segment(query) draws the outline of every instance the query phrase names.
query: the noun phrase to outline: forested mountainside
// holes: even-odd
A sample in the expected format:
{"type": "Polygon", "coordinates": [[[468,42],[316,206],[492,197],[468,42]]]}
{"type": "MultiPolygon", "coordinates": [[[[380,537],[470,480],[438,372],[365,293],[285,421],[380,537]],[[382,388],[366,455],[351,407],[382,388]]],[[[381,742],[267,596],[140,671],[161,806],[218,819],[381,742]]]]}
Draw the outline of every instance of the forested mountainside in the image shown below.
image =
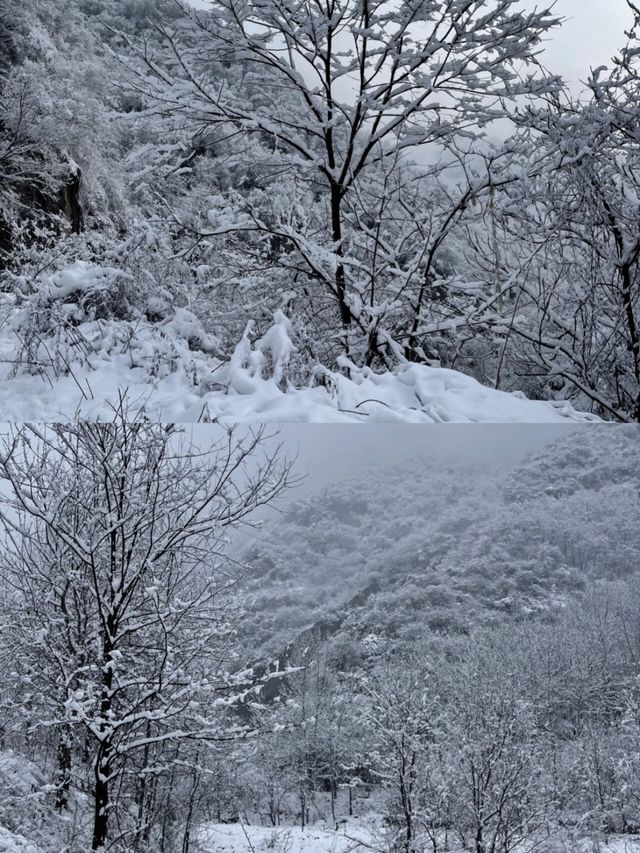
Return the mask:
{"type": "Polygon", "coordinates": [[[246,632],[264,653],[274,654],[306,630],[350,641],[373,635],[405,647],[433,631],[445,634],[466,633],[476,624],[504,621],[505,614],[521,617],[559,607],[596,581],[635,577],[640,537],[640,435],[635,427],[612,429],[605,426],[578,431],[547,446],[510,471],[500,467],[476,470],[426,457],[395,468],[373,467],[368,474],[333,485],[293,505],[281,519],[272,520],[249,548],[247,558],[252,568],[246,583],[254,603],[246,632]]]}
{"type": "Polygon", "coordinates": [[[0,344],[4,409],[13,420],[74,414],[105,418],[122,387],[153,415],[192,420],[221,416],[239,419],[553,420],[579,417],[576,410],[614,421],[640,419],[640,342],[638,330],[638,55],[634,30],[620,34],[620,52],[610,66],[592,71],[587,92],[578,99],[540,63],[539,50],[562,24],[550,10],[525,11],[516,0],[492,4],[454,0],[401,0],[397,9],[346,0],[328,6],[216,0],[203,10],[174,0],[5,0],[0,15],[0,344]]]}

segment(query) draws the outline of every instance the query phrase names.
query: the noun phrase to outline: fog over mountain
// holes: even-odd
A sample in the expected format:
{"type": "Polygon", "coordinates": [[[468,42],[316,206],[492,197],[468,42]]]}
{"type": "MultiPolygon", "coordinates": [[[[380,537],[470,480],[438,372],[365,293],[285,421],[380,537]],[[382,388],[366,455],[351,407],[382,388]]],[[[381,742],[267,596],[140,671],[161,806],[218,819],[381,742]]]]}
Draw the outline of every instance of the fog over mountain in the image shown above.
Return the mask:
{"type": "MultiPolygon", "coordinates": [[[[295,499],[251,537],[247,555],[254,569],[248,586],[255,598],[257,642],[274,654],[301,630],[339,615],[368,633],[380,630],[385,637],[411,642],[433,629],[445,632],[466,631],[480,620],[499,621],[503,614],[524,615],[559,606],[595,581],[634,575],[634,555],[640,547],[640,437],[636,428],[601,428],[563,432],[558,438],[508,429],[482,433],[475,429],[471,444],[469,429],[443,435],[441,443],[426,430],[413,441],[402,430],[404,456],[391,463],[386,458],[358,473],[347,472],[313,493],[311,477],[304,496],[295,499]]],[[[340,458],[340,441],[334,441],[335,454],[340,458]]]]}

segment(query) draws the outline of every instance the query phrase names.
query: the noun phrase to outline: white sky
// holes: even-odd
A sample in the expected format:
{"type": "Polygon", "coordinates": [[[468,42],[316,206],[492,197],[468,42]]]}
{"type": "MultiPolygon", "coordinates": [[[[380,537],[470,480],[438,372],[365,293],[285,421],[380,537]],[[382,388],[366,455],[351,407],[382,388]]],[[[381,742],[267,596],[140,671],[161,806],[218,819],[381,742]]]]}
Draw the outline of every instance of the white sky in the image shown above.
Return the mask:
{"type": "MultiPolygon", "coordinates": [[[[625,0],[558,0],[553,11],[559,16],[567,19],[563,27],[553,35],[546,49],[547,56],[546,63],[551,71],[561,75],[575,88],[580,89],[579,82],[587,79],[589,68],[607,64],[612,56],[625,41],[624,30],[630,26],[632,18],[625,0]]],[[[543,0],[523,0],[523,4],[531,9],[544,6],[543,0]]],[[[198,8],[207,8],[209,0],[190,0],[198,8]]]]}
{"type": "MultiPolygon", "coordinates": [[[[547,48],[547,64],[550,70],[561,75],[569,82],[575,85],[578,81],[586,79],[590,67],[608,64],[611,57],[625,42],[624,30],[630,28],[632,17],[625,0],[558,0],[554,10],[559,16],[567,19],[561,29],[554,35],[547,48]]],[[[527,2],[530,7],[542,4],[527,2]]]]}

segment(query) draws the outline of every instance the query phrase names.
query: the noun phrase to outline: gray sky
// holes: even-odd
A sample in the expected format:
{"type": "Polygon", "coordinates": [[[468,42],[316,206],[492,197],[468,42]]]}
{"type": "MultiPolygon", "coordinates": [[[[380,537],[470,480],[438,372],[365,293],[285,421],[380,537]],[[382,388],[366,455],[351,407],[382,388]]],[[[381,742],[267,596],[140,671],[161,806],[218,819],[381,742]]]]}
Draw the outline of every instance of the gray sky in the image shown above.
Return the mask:
{"type": "MultiPolygon", "coordinates": [[[[611,57],[625,42],[624,30],[629,28],[632,22],[632,18],[625,0],[557,0],[554,12],[567,19],[562,27],[553,37],[546,49],[547,57],[546,62],[550,70],[563,76],[569,82],[575,85],[578,81],[586,79],[590,67],[608,64],[611,57]]],[[[527,5],[540,7],[542,3],[533,3],[528,0],[527,5]]]]}
{"type": "MultiPolygon", "coordinates": [[[[553,11],[559,16],[567,19],[563,27],[552,35],[546,49],[546,62],[550,71],[560,74],[575,88],[580,88],[579,81],[586,79],[590,67],[606,64],[624,42],[624,29],[629,27],[632,19],[625,0],[558,0],[553,11]]],[[[544,6],[543,0],[523,0],[523,5],[531,9],[544,6]]],[[[208,5],[208,0],[190,0],[196,6],[205,9],[208,5]]]]}

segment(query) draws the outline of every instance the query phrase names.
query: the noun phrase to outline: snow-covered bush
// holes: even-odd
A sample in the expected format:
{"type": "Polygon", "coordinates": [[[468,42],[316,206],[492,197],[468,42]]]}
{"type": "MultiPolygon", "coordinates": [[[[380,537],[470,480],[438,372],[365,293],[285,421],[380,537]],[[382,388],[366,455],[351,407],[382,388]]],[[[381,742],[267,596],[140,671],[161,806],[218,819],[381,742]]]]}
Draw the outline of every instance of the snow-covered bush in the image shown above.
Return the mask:
{"type": "Polygon", "coordinates": [[[218,352],[218,341],[206,333],[196,316],[188,309],[172,306],[168,293],[154,292],[150,285],[140,289],[137,279],[120,269],[95,265],[85,261],[78,261],[65,268],[30,281],[24,277],[12,277],[13,293],[7,301],[10,305],[5,322],[5,332],[14,339],[15,346],[12,369],[13,376],[25,373],[40,375],[50,384],[64,376],[95,368],[96,362],[120,355],[127,357],[129,368],[143,367],[150,379],[183,369],[195,385],[199,382],[199,373],[190,355],[201,356],[218,352]]]}
{"type": "MultiPolygon", "coordinates": [[[[16,752],[5,751],[0,753],[0,851],[13,849],[9,846],[3,848],[3,843],[9,844],[10,834],[19,832],[31,835],[44,824],[50,821],[52,801],[47,789],[43,773],[35,764],[16,752]],[[3,831],[7,837],[3,840],[3,831]]],[[[16,840],[16,848],[25,853],[32,853],[28,846],[20,847],[16,840]]]]}
{"type": "Polygon", "coordinates": [[[0,825],[0,853],[44,853],[41,849],[22,836],[8,830],[0,825]]]}

